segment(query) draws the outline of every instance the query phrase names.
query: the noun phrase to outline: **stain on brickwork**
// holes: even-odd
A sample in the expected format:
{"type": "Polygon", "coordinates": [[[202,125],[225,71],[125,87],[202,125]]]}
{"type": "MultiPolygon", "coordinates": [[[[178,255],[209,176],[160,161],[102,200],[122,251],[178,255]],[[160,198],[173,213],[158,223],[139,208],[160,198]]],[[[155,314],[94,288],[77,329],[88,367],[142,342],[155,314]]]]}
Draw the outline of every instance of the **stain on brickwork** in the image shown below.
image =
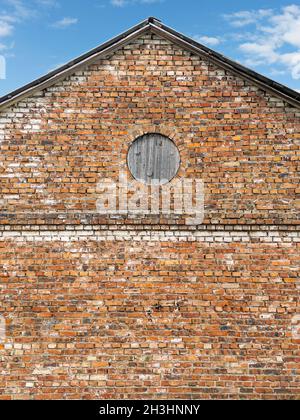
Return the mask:
{"type": "Polygon", "coordinates": [[[299,182],[300,110],[295,107],[157,35],[148,32],[110,55],[43,90],[0,111],[0,222],[1,314],[6,320],[6,339],[0,345],[0,399],[147,398],[234,398],[299,399],[299,337],[293,334],[293,321],[299,312],[300,238],[299,215],[299,182]],[[159,133],[172,139],[180,151],[181,161],[178,177],[203,179],[205,186],[205,220],[202,226],[186,226],[185,216],[99,216],[96,209],[97,185],[101,178],[118,179],[119,171],[127,171],[126,159],[128,148],[135,138],[146,133],[159,133]]]}
{"type": "Polygon", "coordinates": [[[180,150],[182,164],[178,176],[203,179],[206,187],[206,223],[299,223],[299,179],[298,160],[300,135],[299,110],[231,75],[198,57],[154,35],[145,35],[142,39],[138,39],[110,57],[26,100],[1,113],[0,123],[2,143],[1,169],[2,215],[13,213],[66,213],[66,219],[72,212],[96,213],[97,183],[102,176],[118,179],[120,169],[128,172],[126,159],[129,146],[138,135],[150,132],[158,132],[172,138],[180,150]]]}

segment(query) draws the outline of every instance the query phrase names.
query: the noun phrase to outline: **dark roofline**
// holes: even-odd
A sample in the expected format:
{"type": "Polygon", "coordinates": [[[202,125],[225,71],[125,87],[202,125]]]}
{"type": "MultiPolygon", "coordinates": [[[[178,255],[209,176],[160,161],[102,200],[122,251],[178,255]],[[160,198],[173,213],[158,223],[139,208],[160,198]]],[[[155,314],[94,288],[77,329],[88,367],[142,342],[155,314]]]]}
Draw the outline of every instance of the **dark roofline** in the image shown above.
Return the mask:
{"type": "Polygon", "coordinates": [[[131,34],[143,28],[149,24],[149,20],[150,19],[152,20],[154,18],[150,18],[145,20],[123,33],[113,38],[91,50],[52,71],[41,77],[11,92],[0,98],[0,105],[8,100],[10,100],[17,96],[23,92],[36,87],[52,78],[53,77],[65,71],[87,59],[95,55],[100,53],[104,50],[114,45],[131,34]]]}
{"type": "Polygon", "coordinates": [[[253,78],[260,82],[265,84],[271,88],[276,90],[284,95],[288,96],[294,100],[299,101],[300,106],[300,93],[261,74],[244,66],[233,60],[209,48],[204,45],[199,43],[191,38],[186,36],[167,26],[162,23],[159,23],[160,28],[169,33],[181,39],[187,43],[206,52],[210,56],[218,60],[231,67],[235,70],[253,78]]]}
{"type": "Polygon", "coordinates": [[[0,98],[0,110],[31,94],[35,91],[46,87],[66,76],[75,72],[78,67],[84,64],[88,61],[99,58],[102,53],[108,54],[128,42],[135,37],[150,29],[154,32],[171,40],[178,43],[197,54],[207,57],[211,61],[225,69],[230,71],[254,83],[260,87],[280,97],[289,103],[300,108],[300,95],[299,93],[256,72],[247,68],[186,36],[163,24],[160,20],[153,17],[150,17],[123,33],[106,42],[62,66],[14,91],[0,98]]]}

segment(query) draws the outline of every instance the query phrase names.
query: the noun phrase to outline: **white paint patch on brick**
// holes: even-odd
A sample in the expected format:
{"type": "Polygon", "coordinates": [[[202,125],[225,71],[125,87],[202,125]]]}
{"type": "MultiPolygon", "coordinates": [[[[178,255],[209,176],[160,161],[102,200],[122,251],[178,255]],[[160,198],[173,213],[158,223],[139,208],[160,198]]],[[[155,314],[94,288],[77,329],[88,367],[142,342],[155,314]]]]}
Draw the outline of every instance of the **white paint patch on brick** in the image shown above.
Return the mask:
{"type": "Polygon", "coordinates": [[[120,76],[119,70],[115,67],[117,66],[114,66],[110,64],[111,65],[105,65],[104,70],[111,74],[113,77],[117,78],[121,77],[120,76]]]}
{"type": "MultiPolygon", "coordinates": [[[[221,246],[224,242],[228,243],[251,242],[262,242],[274,246],[278,243],[282,243],[283,236],[289,242],[284,245],[291,247],[293,242],[300,242],[300,232],[290,232],[286,233],[278,232],[262,232],[263,236],[257,233],[253,236],[253,232],[224,232],[196,231],[192,232],[188,231],[140,231],[115,229],[111,230],[99,230],[92,225],[88,230],[85,225],[83,230],[46,231],[42,230],[18,231],[8,231],[0,232],[0,239],[12,239],[18,241],[53,241],[72,242],[88,240],[101,241],[128,241],[169,242],[193,242],[216,243],[221,246]]],[[[232,263],[231,259],[228,259],[230,265],[232,263]]]]}
{"type": "Polygon", "coordinates": [[[45,200],[41,200],[41,203],[46,205],[50,205],[51,206],[57,204],[57,201],[53,199],[47,199],[45,200]]]}
{"type": "Polygon", "coordinates": [[[32,373],[34,375],[51,375],[53,371],[54,368],[50,367],[45,368],[43,367],[38,367],[34,369],[32,373]]]}
{"type": "Polygon", "coordinates": [[[229,269],[233,268],[233,267],[235,263],[233,259],[233,254],[225,254],[225,262],[228,268],[229,269]]]}

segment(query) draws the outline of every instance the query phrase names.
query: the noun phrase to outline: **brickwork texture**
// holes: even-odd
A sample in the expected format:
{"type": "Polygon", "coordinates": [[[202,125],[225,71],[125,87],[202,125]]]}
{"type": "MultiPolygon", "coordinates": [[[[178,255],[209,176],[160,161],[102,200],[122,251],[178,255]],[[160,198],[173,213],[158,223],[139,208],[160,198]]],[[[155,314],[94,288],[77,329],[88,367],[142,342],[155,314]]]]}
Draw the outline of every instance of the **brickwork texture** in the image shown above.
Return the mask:
{"type": "Polygon", "coordinates": [[[6,322],[6,336],[0,343],[0,399],[202,399],[300,399],[299,363],[300,335],[296,329],[299,321],[300,229],[299,217],[300,199],[299,172],[300,136],[300,110],[229,72],[151,32],[137,38],[105,58],[83,68],[75,74],[0,111],[0,314],[6,322]],[[126,158],[128,148],[135,138],[144,133],[159,133],[171,138],[180,150],[181,164],[178,177],[203,179],[205,187],[205,218],[202,226],[187,226],[185,215],[105,216],[97,214],[97,185],[101,178],[118,179],[120,170],[128,173],[126,158]]]}

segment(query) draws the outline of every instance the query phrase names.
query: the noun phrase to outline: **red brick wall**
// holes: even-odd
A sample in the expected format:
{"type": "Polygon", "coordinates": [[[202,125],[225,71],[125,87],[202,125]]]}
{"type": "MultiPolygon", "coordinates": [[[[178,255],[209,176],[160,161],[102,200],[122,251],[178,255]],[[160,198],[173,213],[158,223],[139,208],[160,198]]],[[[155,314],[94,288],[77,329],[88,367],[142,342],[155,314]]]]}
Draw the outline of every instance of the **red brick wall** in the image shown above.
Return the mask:
{"type": "MultiPolygon", "coordinates": [[[[250,243],[240,241],[249,239],[247,233],[230,243],[201,241],[175,242],[162,239],[135,241],[74,240],[73,234],[64,241],[36,242],[31,240],[19,242],[8,240],[1,242],[1,263],[5,268],[2,279],[3,302],[1,308],[9,319],[8,332],[9,339],[1,353],[0,394],[22,398],[290,398],[299,397],[299,341],[292,339],[292,319],[297,311],[298,290],[296,286],[299,273],[299,243],[279,243],[278,237],[258,239],[254,233],[250,243]]],[[[231,235],[223,233],[218,237],[227,240],[231,235]]],[[[291,240],[287,235],[282,234],[279,238],[291,240]]]]}
{"type": "Polygon", "coordinates": [[[6,321],[6,338],[0,345],[0,398],[299,398],[299,335],[295,326],[299,319],[299,201],[299,110],[156,36],[146,35],[104,60],[51,87],[0,112],[0,263],[1,315],[6,321]],[[203,226],[185,227],[185,217],[154,217],[118,218],[100,217],[96,212],[97,184],[102,177],[118,178],[119,170],[126,170],[127,148],[136,136],[147,132],[158,132],[170,136],[178,146],[182,161],[179,177],[203,178],[205,185],[205,218],[203,226]]]}
{"type": "Polygon", "coordinates": [[[129,45],[112,56],[36,95],[1,113],[0,133],[2,141],[0,161],[1,167],[0,189],[2,202],[2,213],[29,212],[34,221],[36,212],[51,213],[67,213],[66,217],[75,212],[96,212],[95,205],[97,198],[96,186],[101,177],[118,178],[120,169],[127,170],[126,156],[129,145],[140,133],[156,131],[171,137],[179,147],[182,163],[179,176],[204,179],[206,194],[206,223],[242,224],[247,223],[299,223],[299,167],[300,111],[240,79],[157,37],[148,35],[129,45]]]}

